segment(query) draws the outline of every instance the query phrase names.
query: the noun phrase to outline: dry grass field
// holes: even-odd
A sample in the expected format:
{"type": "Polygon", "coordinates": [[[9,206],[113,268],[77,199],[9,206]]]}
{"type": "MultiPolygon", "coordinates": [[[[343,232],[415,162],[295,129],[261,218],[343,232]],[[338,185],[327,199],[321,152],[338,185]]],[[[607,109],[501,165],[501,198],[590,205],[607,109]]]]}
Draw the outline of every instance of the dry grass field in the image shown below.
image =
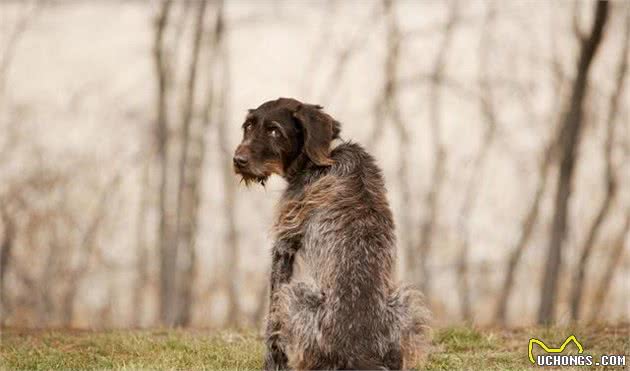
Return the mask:
{"type": "MultiPolygon", "coordinates": [[[[131,330],[109,331],[62,330],[27,330],[5,329],[2,333],[0,348],[0,368],[41,370],[48,369],[259,369],[262,365],[263,344],[259,336],[252,332],[214,332],[199,330],[131,330]]],[[[489,328],[449,327],[433,330],[433,349],[426,362],[416,368],[424,370],[519,370],[532,368],[526,353],[530,336],[541,339],[551,346],[558,346],[569,334],[575,334],[584,347],[584,352],[596,356],[603,354],[621,354],[630,355],[630,325],[596,326],[569,328],[523,328],[510,330],[489,328]]],[[[576,352],[574,348],[568,347],[566,352],[576,352]]]]}

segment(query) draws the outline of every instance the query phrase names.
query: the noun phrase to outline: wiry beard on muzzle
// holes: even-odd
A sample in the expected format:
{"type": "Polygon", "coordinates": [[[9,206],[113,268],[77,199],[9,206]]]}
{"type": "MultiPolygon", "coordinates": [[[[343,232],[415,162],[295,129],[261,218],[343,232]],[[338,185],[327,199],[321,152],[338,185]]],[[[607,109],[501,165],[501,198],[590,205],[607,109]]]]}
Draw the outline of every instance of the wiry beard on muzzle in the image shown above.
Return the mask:
{"type": "Polygon", "coordinates": [[[284,171],[281,162],[277,161],[267,161],[263,163],[262,167],[252,171],[251,169],[247,170],[235,168],[236,173],[241,176],[241,182],[244,182],[247,187],[253,183],[258,183],[264,187],[267,180],[273,174],[277,174],[283,177],[284,171]]]}
{"type": "Polygon", "coordinates": [[[267,180],[269,176],[258,176],[249,174],[239,173],[240,176],[241,174],[241,179],[240,183],[244,183],[249,188],[250,184],[257,183],[263,186],[264,187],[267,180]]]}
{"type": "Polygon", "coordinates": [[[241,176],[240,182],[245,184],[248,188],[251,184],[256,183],[260,184],[264,186],[270,174],[251,171],[244,169],[240,169],[235,166],[234,170],[236,174],[241,176]]]}

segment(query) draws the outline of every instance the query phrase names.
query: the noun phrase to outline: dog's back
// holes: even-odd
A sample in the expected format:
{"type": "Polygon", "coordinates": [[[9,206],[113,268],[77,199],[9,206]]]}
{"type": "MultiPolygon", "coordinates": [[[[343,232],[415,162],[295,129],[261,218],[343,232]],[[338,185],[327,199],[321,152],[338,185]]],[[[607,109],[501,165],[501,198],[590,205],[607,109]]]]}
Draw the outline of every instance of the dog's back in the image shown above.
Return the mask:
{"type": "Polygon", "coordinates": [[[279,309],[276,314],[282,324],[282,334],[290,366],[299,369],[330,368],[361,369],[372,368],[402,368],[403,357],[410,363],[422,340],[426,318],[419,294],[414,290],[396,289],[393,277],[395,258],[395,243],[393,218],[386,198],[383,178],[372,157],[357,144],[344,143],[331,152],[334,165],[305,172],[291,183],[281,201],[278,220],[275,227],[278,238],[295,238],[302,242],[296,258],[296,275],[278,293],[279,309]]]}

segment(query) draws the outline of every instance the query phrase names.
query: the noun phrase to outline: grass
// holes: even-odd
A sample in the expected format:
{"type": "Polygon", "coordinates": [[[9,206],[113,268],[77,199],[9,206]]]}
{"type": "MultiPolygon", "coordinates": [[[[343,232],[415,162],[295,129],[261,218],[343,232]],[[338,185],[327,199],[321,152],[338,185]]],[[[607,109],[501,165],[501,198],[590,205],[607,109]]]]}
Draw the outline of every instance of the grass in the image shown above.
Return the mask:
{"type": "MultiPolygon", "coordinates": [[[[258,336],[251,332],[221,332],[213,333],[196,330],[157,330],[135,331],[124,330],[106,331],[52,330],[32,330],[4,329],[0,335],[0,369],[30,369],[34,370],[51,369],[259,369],[262,365],[263,344],[258,336]]],[[[532,368],[527,355],[529,337],[536,337],[546,342],[549,346],[559,346],[568,335],[575,334],[584,347],[587,354],[621,354],[630,355],[630,325],[615,326],[595,326],[579,328],[526,328],[510,330],[503,329],[464,327],[447,327],[433,331],[433,350],[424,364],[417,366],[421,370],[519,370],[532,368]]]]}

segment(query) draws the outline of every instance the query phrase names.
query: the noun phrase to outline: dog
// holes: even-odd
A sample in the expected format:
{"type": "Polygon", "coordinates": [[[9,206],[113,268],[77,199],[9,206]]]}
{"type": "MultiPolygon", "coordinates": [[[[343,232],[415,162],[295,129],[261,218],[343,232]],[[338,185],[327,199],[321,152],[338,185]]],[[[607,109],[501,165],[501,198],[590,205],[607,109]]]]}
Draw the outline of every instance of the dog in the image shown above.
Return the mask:
{"type": "Polygon", "coordinates": [[[272,251],[269,313],[267,317],[265,370],[299,369],[399,369],[415,366],[425,351],[428,316],[420,292],[408,287],[397,287],[393,278],[396,258],[393,216],[387,201],[383,177],[373,158],[357,143],[343,142],[331,150],[333,140],[339,139],[341,124],[324,112],[321,106],[302,103],[292,98],[278,98],[249,111],[242,126],[243,138],[233,157],[234,170],[246,184],[259,183],[263,185],[272,174],[281,175],[288,184],[281,198],[273,231],[275,240],[272,251]]]}

